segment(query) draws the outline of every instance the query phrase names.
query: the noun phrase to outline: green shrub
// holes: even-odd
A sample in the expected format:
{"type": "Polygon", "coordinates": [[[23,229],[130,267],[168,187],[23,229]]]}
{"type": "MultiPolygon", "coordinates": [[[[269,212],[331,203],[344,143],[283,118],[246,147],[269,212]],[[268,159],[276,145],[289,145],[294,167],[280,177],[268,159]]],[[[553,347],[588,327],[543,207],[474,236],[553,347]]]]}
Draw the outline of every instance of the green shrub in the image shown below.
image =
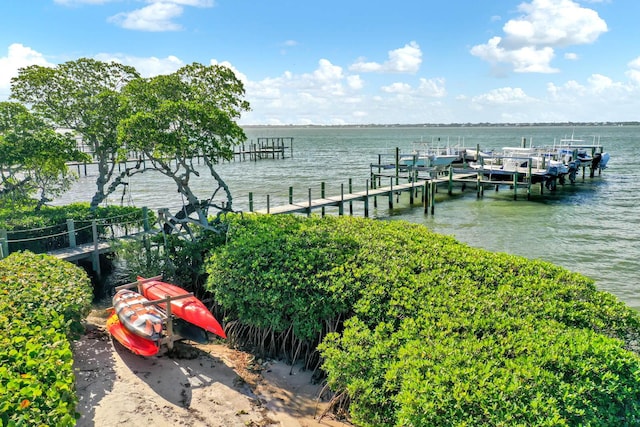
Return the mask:
{"type": "Polygon", "coordinates": [[[350,277],[342,269],[346,261],[357,248],[357,242],[335,226],[342,223],[314,218],[306,220],[292,216],[246,216],[230,218],[226,244],[214,249],[207,266],[208,278],[207,286],[214,294],[216,301],[230,312],[230,316],[250,325],[280,333],[291,327],[294,334],[302,340],[311,340],[319,334],[325,323],[348,311],[353,304],[354,292],[350,277]]]}
{"type": "Polygon", "coordinates": [[[328,334],[320,347],[330,387],[338,394],[347,393],[353,422],[365,426],[421,426],[442,425],[473,426],[640,425],[640,359],[634,351],[640,331],[640,317],[610,294],[598,291],[592,280],[549,263],[473,249],[450,238],[433,233],[421,226],[400,221],[386,222],[348,217],[247,216],[231,218],[226,245],[214,249],[208,264],[208,286],[231,318],[263,330],[293,331],[305,340],[329,330],[323,326],[347,318],[342,331],[328,334]]]}
{"type": "Polygon", "coordinates": [[[75,421],[77,397],[74,388],[74,379],[70,338],[75,337],[82,329],[81,321],[88,312],[92,298],[92,288],[86,273],[74,265],[49,256],[24,252],[15,253],[0,261],[0,425],[51,426],[74,426],[75,421]]]}

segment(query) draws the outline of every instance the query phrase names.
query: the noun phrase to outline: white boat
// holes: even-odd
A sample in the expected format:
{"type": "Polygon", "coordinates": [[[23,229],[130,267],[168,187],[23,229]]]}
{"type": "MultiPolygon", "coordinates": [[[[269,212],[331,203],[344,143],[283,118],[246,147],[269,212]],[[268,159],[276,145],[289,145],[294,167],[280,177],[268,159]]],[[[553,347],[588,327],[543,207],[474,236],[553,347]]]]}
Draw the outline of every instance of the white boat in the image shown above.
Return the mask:
{"type": "MultiPolygon", "coordinates": [[[[494,170],[498,169],[511,172],[539,174],[548,174],[554,176],[562,175],[568,172],[568,168],[561,160],[557,160],[555,154],[542,148],[528,147],[503,147],[502,152],[496,155],[482,157],[482,165],[489,166],[494,170]]],[[[478,162],[473,164],[477,168],[478,162]]]]}
{"type": "Polygon", "coordinates": [[[401,156],[399,160],[401,165],[425,168],[436,168],[440,169],[448,166],[457,160],[461,159],[461,157],[457,150],[452,148],[429,148],[425,150],[415,150],[410,154],[401,156]]]}
{"type": "Polygon", "coordinates": [[[449,137],[446,138],[446,143],[439,137],[432,137],[431,143],[423,140],[413,142],[412,153],[401,156],[400,163],[406,166],[410,166],[422,168],[431,168],[437,170],[441,170],[446,168],[455,162],[463,160],[465,149],[459,147],[464,144],[464,139],[458,138],[457,146],[452,146],[449,137]]]}

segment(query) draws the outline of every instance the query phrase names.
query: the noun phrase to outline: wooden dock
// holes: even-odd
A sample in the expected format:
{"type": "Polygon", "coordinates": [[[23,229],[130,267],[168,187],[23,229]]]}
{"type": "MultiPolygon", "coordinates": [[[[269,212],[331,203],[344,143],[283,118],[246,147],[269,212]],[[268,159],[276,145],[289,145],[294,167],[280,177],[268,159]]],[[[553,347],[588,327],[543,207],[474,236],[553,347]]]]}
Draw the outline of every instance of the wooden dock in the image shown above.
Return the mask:
{"type": "MultiPolygon", "coordinates": [[[[242,161],[246,160],[255,161],[262,159],[286,159],[287,155],[293,158],[293,137],[258,137],[255,142],[253,140],[236,145],[229,161],[242,161]]],[[[94,154],[86,144],[78,143],[77,149],[89,155],[93,160],[86,162],[68,162],[67,166],[76,168],[78,175],[87,176],[87,166],[99,164],[94,154]]],[[[126,154],[126,159],[118,163],[118,170],[121,171],[122,167],[130,163],[134,164],[141,159],[144,165],[145,160],[141,153],[131,151],[126,154]]],[[[198,163],[201,156],[196,156],[196,160],[198,163]]],[[[218,158],[219,163],[223,161],[223,159],[218,158]]]]}
{"type": "Polygon", "coordinates": [[[70,247],[49,251],[48,254],[60,259],[72,262],[110,252],[112,251],[112,244],[108,241],[100,241],[96,243],[89,243],[78,245],[74,247],[70,247]]]}
{"type": "Polygon", "coordinates": [[[435,196],[439,187],[447,187],[446,192],[452,196],[455,183],[463,192],[468,187],[475,188],[477,198],[483,198],[485,188],[492,188],[497,192],[500,186],[508,186],[515,200],[523,196],[530,200],[535,185],[539,183],[539,194],[544,195],[544,181],[530,171],[514,171],[512,175],[497,179],[491,175],[487,176],[486,171],[466,168],[457,169],[453,167],[443,170],[429,170],[427,176],[421,176],[418,170],[402,169],[397,165],[380,164],[371,164],[371,179],[367,181],[365,191],[351,192],[351,180],[349,180],[349,192],[344,192],[344,183],[338,196],[325,197],[323,182],[320,198],[313,198],[310,188],[307,200],[293,202],[293,188],[289,187],[289,203],[271,207],[269,194],[267,196],[267,208],[253,210],[253,193],[249,193],[249,211],[264,214],[289,214],[300,213],[310,215],[313,211],[321,209],[323,216],[325,208],[337,207],[339,216],[344,214],[345,205],[349,206],[350,214],[353,214],[353,202],[362,202],[364,206],[364,216],[369,217],[369,202],[372,197],[376,208],[378,197],[388,198],[390,210],[394,204],[394,196],[398,196],[402,193],[410,193],[409,204],[414,205],[416,196],[420,198],[425,214],[435,214],[435,196]],[[381,186],[386,181],[389,185],[381,186]]]}
{"type": "Polygon", "coordinates": [[[430,179],[418,179],[400,184],[393,184],[399,180],[394,176],[383,176],[390,181],[390,185],[382,187],[376,187],[374,182],[380,182],[382,176],[377,175],[373,181],[375,187],[371,188],[368,180],[365,191],[345,193],[343,185],[340,195],[328,197],[313,198],[310,188],[307,201],[293,202],[283,205],[271,207],[267,195],[267,207],[256,211],[252,210],[252,201],[250,205],[250,211],[263,214],[282,214],[305,213],[310,216],[313,210],[324,209],[330,207],[337,207],[339,216],[344,214],[345,205],[352,206],[352,202],[362,202],[364,206],[364,216],[369,217],[369,201],[373,197],[375,207],[378,197],[388,198],[389,208],[393,208],[394,198],[402,193],[409,193],[410,205],[414,203],[419,194],[426,213],[434,213],[434,202],[438,184],[453,182],[476,182],[476,173],[462,173],[430,179]]]}

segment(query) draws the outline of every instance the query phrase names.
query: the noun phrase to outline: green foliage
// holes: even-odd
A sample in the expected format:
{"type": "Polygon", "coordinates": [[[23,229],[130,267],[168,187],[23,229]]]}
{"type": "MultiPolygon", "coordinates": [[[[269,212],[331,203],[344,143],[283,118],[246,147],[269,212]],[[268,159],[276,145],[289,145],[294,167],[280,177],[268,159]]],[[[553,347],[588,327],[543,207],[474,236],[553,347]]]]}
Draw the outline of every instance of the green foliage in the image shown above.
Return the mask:
{"type": "Polygon", "coordinates": [[[592,280],[545,262],[479,250],[431,232],[424,227],[399,221],[385,222],[346,217],[306,218],[290,216],[252,216],[230,219],[227,244],[214,250],[208,264],[208,285],[231,318],[258,327],[282,331],[292,325],[296,333],[307,339],[320,332],[327,319],[348,318],[341,333],[329,333],[320,347],[331,390],[349,395],[352,420],[360,426],[489,425],[493,426],[640,425],[640,360],[634,351],[640,331],[640,317],[613,296],[597,290],[592,280]]]}
{"type": "Polygon", "coordinates": [[[269,328],[278,333],[292,326],[296,336],[304,340],[311,340],[319,334],[325,321],[330,321],[349,310],[355,294],[349,275],[344,274],[343,265],[357,248],[357,243],[348,236],[341,233],[342,221],[315,218],[307,220],[292,216],[247,216],[230,219],[226,245],[214,249],[207,268],[208,276],[207,286],[214,294],[217,302],[244,323],[263,328],[269,328]]]}
{"type": "Polygon", "coordinates": [[[91,284],[84,271],[69,263],[44,255],[35,255],[29,252],[15,253],[0,261],[0,425],[51,426],[74,426],[75,422],[77,397],[74,388],[74,376],[72,368],[72,353],[69,339],[76,336],[82,329],[81,320],[88,313],[92,297],[91,284]]]}
{"type": "MultiPolygon", "coordinates": [[[[93,242],[93,235],[91,225],[93,220],[96,221],[99,238],[106,238],[115,237],[123,231],[142,229],[144,221],[142,209],[133,207],[105,206],[92,211],[88,203],[76,203],[68,205],[55,207],[45,207],[36,213],[30,209],[0,209],[0,229],[7,230],[8,241],[16,241],[9,245],[10,252],[25,250],[40,253],[68,246],[67,219],[72,219],[74,223],[76,243],[80,244],[93,242]],[[126,230],[118,230],[118,224],[125,224],[126,230]],[[42,240],[43,235],[53,236],[42,240]]],[[[149,224],[154,223],[153,215],[147,211],[149,224]]]]}
{"type": "MultiPolygon", "coordinates": [[[[172,74],[134,80],[123,90],[126,98],[125,109],[129,115],[118,124],[118,140],[129,149],[133,149],[143,154],[155,170],[171,178],[177,184],[177,189],[193,208],[203,205],[188,184],[192,176],[199,176],[200,172],[193,162],[193,158],[200,157],[218,184],[210,198],[222,187],[227,195],[225,210],[232,210],[232,199],[229,189],[213,167],[219,158],[228,160],[233,156],[232,146],[246,139],[243,129],[234,121],[245,111],[249,110],[249,103],[243,100],[244,88],[231,69],[218,65],[206,66],[191,63],[172,74]],[[175,167],[168,164],[175,159],[175,167]]],[[[199,221],[204,225],[207,221],[207,211],[198,208],[199,221]]]]}
{"type": "Polygon", "coordinates": [[[98,165],[98,176],[96,182],[96,193],[92,200],[92,208],[96,208],[121,182],[123,175],[116,173],[116,155],[123,150],[117,139],[117,125],[123,117],[121,90],[129,82],[139,77],[138,72],[132,67],[114,62],[107,63],[87,58],[83,58],[66,62],[53,67],[33,65],[19,69],[18,76],[11,79],[11,97],[31,107],[34,113],[60,128],[69,129],[82,137],[82,141],[90,147],[98,165]]]}
{"type": "Polygon", "coordinates": [[[0,204],[14,206],[31,205],[27,201],[38,192],[39,200],[34,209],[39,209],[43,204],[67,190],[75,177],[68,169],[66,162],[77,161],[85,161],[89,158],[77,149],[75,140],[68,135],[55,132],[54,128],[41,119],[33,115],[21,104],[0,101],[0,181],[0,204]]]}
{"type": "Polygon", "coordinates": [[[116,259],[119,264],[119,268],[126,270],[131,281],[135,280],[137,276],[150,277],[162,275],[164,279],[196,293],[201,296],[205,278],[204,261],[207,252],[212,248],[223,243],[224,236],[205,230],[198,235],[198,239],[192,241],[183,239],[173,234],[159,234],[142,241],[138,240],[114,242],[115,246],[116,259]]]}

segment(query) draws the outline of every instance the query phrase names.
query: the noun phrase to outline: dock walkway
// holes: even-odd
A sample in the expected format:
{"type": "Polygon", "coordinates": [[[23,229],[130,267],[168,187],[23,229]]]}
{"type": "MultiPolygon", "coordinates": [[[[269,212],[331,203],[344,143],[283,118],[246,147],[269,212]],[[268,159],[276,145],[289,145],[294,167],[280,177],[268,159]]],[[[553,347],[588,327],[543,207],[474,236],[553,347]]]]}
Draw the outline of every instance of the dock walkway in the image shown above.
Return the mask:
{"type": "Polygon", "coordinates": [[[369,198],[387,197],[389,201],[389,207],[393,208],[393,196],[405,192],[410,193],[410,201],[412,205],[418,192],[421,192],[421,199],[425,206],[425,212],[433,207],[433,194],[435,193],[437,184],[451,182],[475,182],[476,173],[459,173],[448,176],[426,179],[417,179],[411,182],[400,184],[393,184],[395,177],[387,176],[391,181],[391,185],[383,187],[369,188],[368,182],[366,190],[347,194],[342,191],[340,195],[336,196],[313,199],[309,190],[309,200],[272,207],[270,206],[253,212],[264,214],[280,214],[303,213],[310,215],[313,210],[331,207],[338,207],[339,215],[343,214],[345,204],[350,204],[354,202],[364,202],[364,216],[369,217],[369,198]]]}

